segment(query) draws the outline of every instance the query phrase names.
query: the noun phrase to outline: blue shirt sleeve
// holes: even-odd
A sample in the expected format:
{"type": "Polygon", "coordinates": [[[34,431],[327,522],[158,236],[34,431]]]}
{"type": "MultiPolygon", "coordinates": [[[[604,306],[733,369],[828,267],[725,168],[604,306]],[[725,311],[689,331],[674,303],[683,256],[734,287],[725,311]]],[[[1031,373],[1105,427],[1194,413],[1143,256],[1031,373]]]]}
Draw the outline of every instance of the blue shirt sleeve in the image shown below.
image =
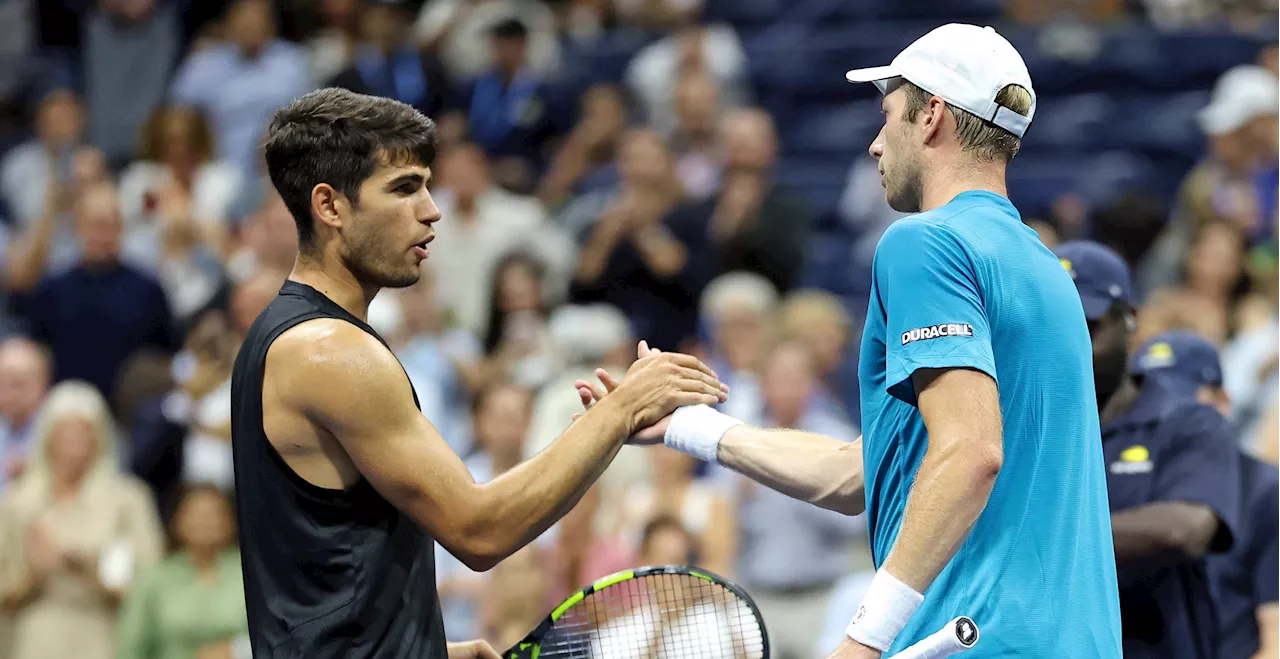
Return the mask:
{"type": "Polygon", "coordinates": [[[1204,405],[1196,405],[1183,408],[1170,415],[1155,431],[1169,437],[1169,450],[1160,457],[1152,493],[1153,501],[1183,501],[1207,506],[1218,516],[1219,528],[1209,548],[1214,552],[1226,552],[1232,545],[1235,537],[1239,537],[1239,525],[1242,503],[1240,481],[1240,463],[1235,435],[1229,423],[1216,411],[1204,405]]]}
{"type": "Polygon", "coordinates": [[[874,286],[886,315],[886,389],[889,394],[912,405],[916,404],[916,394],[911,382],[912,373],[921,368],[968,368],[981,371],[996,379],[990,328],[977,271],[963,241],[945,226],[907,218],[891,226],[878,244],[874,264],[874,286]]]}
{"type": "Polygon", "coordinates": [[[1280,517],[1280,498],[1276,484],[1273,479],[1264,491],[1254,493],[1259,504],[1251,516],[1250,522],[1255,524],[1254,536],[1259,545],[1252,568],[1254,589],[1255,606],[1280,601],[1280,559],[1280,529],[1278,529],[1278,517],[1280,517]]]}

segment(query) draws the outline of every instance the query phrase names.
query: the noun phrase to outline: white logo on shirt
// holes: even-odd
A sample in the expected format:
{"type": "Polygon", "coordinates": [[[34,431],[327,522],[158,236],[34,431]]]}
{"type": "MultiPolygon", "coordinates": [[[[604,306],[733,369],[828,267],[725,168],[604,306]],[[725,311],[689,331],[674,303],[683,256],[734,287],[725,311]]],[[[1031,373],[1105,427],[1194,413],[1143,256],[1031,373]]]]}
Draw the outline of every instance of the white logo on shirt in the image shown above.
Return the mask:
{"type": "Polygon", "coordinates": [[[950,336],[963,337],[973,337],[972,325],[965,323],[943,323],[909,330],[902,333],[901,338],[902,345],[917,341],[933,339],[950,336]]]}

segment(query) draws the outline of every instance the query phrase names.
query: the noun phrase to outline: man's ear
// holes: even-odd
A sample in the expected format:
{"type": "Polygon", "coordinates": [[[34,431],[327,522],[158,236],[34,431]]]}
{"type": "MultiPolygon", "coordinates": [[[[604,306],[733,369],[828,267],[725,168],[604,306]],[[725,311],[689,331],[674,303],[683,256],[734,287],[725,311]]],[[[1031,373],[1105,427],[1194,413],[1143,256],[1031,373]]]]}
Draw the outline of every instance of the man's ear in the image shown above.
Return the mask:
{"type": "Polygon", "coordinates": [[[319,183],[311,190],[311,211],[316,221],[324,224],[334,229],[342,229],[343,217],[349,213],[350,205],[345,196],[327,183],[319,183]]]}
{"type": "Polygon", "coordinates": [[[946,117],[947,111],[947,105],[945,101],[937,96],[931,96],[927,106],[921,114],[923,117],[923,139],[926,144],[932,141],[937,136],[946,117]]]}

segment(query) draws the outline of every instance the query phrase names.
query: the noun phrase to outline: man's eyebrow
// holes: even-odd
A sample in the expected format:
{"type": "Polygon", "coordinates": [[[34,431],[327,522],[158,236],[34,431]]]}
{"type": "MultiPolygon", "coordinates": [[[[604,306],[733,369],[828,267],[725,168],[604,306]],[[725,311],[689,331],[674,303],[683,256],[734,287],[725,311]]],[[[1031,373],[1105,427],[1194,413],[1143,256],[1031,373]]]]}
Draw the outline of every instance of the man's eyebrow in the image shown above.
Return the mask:
{"type": "Polygon", "coordinates": [[[407,173],[396,177],[388,183],[388,188],[395,188],[407,183],[424,184],[428,179],[419,173],[407,173]]]}

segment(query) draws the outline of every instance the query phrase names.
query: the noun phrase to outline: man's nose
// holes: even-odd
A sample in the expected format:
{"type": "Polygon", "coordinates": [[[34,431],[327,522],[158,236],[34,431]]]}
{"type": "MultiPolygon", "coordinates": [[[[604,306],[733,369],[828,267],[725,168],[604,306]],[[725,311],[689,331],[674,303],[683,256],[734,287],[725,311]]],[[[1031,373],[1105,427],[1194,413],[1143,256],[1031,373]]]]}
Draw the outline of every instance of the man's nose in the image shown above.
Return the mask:
{"type": "Polygon", "coordinates": [[[883,127],[870,145],[868,151],[871,156],[878,160],[883,155],[884,143],[884,132],[883,127]]]}

